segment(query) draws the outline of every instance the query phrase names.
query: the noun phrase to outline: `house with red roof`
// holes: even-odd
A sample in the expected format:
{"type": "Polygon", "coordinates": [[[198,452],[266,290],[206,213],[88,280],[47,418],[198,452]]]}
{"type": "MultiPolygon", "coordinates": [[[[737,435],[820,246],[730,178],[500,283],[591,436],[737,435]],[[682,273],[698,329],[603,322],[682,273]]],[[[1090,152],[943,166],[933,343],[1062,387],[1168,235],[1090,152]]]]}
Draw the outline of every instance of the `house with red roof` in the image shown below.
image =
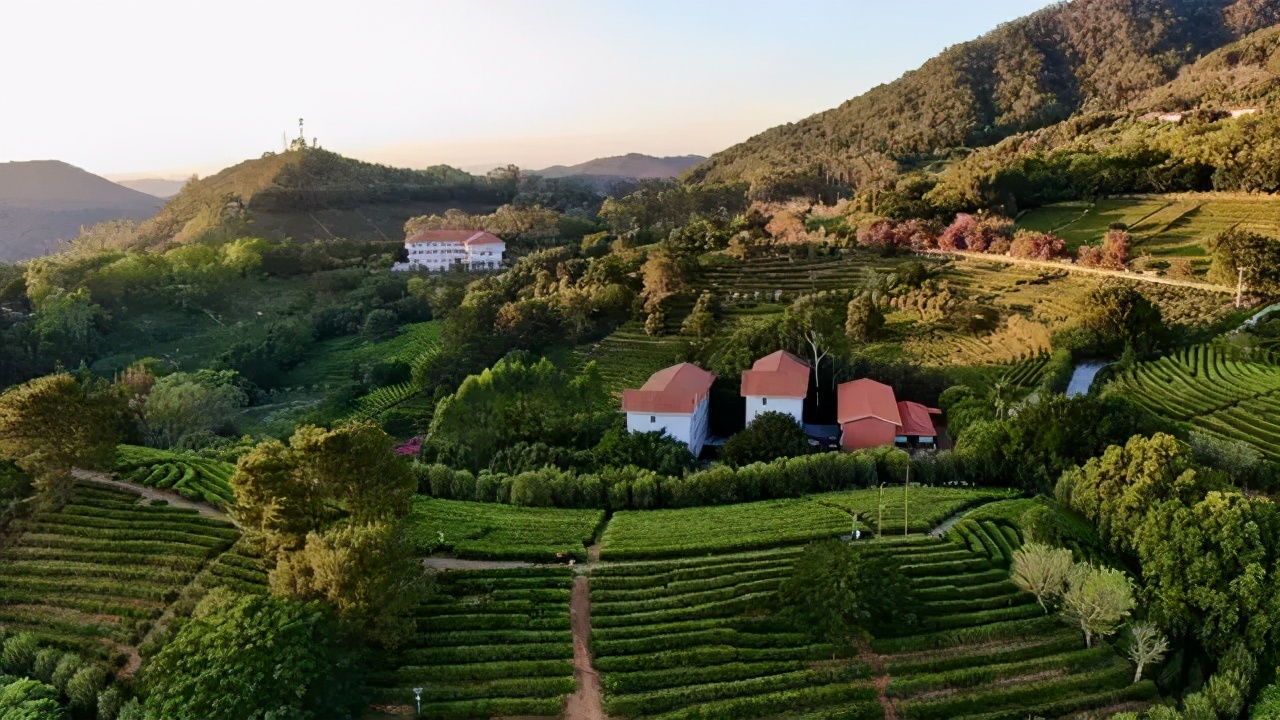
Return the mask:
{"type": "Polygon", "coordinates": [[[690,363],[681,363],[654,373],[641,388],[624,390],[622,396],[622,411],[626,413],[628,432],[664,431],[670,436],[686,444],[694,456],[698,456],[706,442],[709,424],[709,394],[715,375],[690,363]]]}
{"type": "Polygon", "coordinates": [[[756,361],[750,370],[742,372],[741,394],[746,400],[746,423],[750,424],[759,414],[766,412],[781,412],[792,416],[798,424],[803,424],[803,411],[805,398],[808,394],[811,368],[807,362],[788,352],[780,350],[756,361]]]}
{"type": "Polygon", "coordinates": [[[936,445],[937,432],[932,420],[933,416],[942,414],[940,410],[912,402],[896,400],[893,389],[887,385],[865,378],[841,384],[838,389],[838,403],[837,418],[841,428],[841,447],[846,451],[887,445],[920,446],[932,446],[936,445]]]}
{"type": "Polygon", "coordinates": [[[393,269],[398,271],[421,270],[439,271],[454,269],[478,270],[483,269],[496,269],[501,267],[505,250],[505,241],[487,232],[471,230],[424,230],[416,233],[406,239],[405,245],[408,256],[407,262],[394,264],[393,269]]]}

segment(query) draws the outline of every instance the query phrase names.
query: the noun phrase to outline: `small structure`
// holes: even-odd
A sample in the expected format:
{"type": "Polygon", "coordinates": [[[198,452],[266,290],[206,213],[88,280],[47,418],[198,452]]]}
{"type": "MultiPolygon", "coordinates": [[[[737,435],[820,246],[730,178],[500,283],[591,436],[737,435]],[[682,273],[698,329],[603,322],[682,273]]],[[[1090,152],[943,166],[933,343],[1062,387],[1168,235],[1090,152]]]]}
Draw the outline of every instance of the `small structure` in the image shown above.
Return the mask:
{"type": "Polygon", "coordinates": [[[1244,116],[1256,114],[1260,112],[1260,108],[1256,107],[1243,107],[1241,108],[1234,108],[1229,110],[1229,114],[1231,118],[1238,118],[1244,116]]]}
{"type": "Polygon", "coordinates": [[[664,431],[672,437],[686,444],[695,457],[699,455],[707,438],[709,419],[709,392],[716,376],[690,363],[682,363],[654,373],[641,388],[624,390],[622,397],[622,410],[627,416],[627,429],[631,432],[664,431]]]}
{"type": "Polygon", "coordinates": [[[409,260],[404,263],[396,263],[392,269],[397,271],[422,270],[438,271],[454,269],[476,270],[483,269],[496,269],[501,267],[505,250],[505,243],[499,238],[485,231],[464,230],[423,230],[406,239],[405,244],[409,260]]]}
{"type": "Polygon", "coordinates": [[[799,424],[803,424],[803,409],[809,386],[810,365],[789,352],[780,350],[756,361],[750,369],[742,374],[741,394],[746,400],[745,420],[748,425],[761,413],[774,411],[790,415],[799,424]]]}
{"type": "Polygon", "coordinates": [[[1157,116],[1161,122],[1180,123],[1184,118],[1186,113],[1180,112],[1172,112],[1170,113],[1163,113],[1157,116]]]}
{"type": "Polygon", "coordinates": [[[889,445],[934,447],[936,443],[937,433],[931,416],[942,414],[940,410],[912,402],[897,402],[892,387],[866,378],[840,384],[838,391],[838,419],[841,431],[841,447],[846,451],[889,445]]]}

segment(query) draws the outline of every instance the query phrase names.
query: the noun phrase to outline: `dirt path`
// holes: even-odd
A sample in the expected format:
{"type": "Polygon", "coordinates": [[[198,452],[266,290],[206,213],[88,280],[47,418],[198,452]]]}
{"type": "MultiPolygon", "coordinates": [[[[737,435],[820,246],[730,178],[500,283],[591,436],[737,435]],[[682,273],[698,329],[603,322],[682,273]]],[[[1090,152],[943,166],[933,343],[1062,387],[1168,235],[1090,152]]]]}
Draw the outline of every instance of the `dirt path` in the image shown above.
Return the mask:
{"type": "Polygon", "coordinates": [[[925,250],[919,254],[945,256],[973,260],[986,261],[1039,269],[1056,270],[1151,283],[1198,289],[1223,294],[1234,294],[1235,288],[1194,281],[1183,280],[1134,272],[1085,267],[1071,263],[1058,261],[1041,261],[998,255],[963,251],[925,250]]]}
{"type": "Polygon", "coordinates": [[[428,557],[423,559],[423,568],[438,570],[491,570],[512,569],[534,567],[534,563],[518,561],[502,561],[476,560],[442,557],[428,557]]]}
{"type": "Polygon", "coordinates": [[[209,505],[189,500],[177,493],[173,493],[117,480],[106,474],[84,470],[75,470],[71,473],[78,479],[106,485],[134,492],[149,500],[162,500],[174,507],[193,509],[204,516],[230,523],[235,523],[228,514],[209,505]]]}
{"type": "Polygon", "coordinates": [[[886,670],[883,655],[875,653],[866,639],[859,639],[855,643],[859,651],[859,657],[864,659],[873,670],[876,675],[874,685],[877,691],[877,699],[884,713],[884,720],[898,720],[896,701],[888,696],[886,691],[891,679],[886,670]]]}
{"type": "Polygon", "coordinates": [[[589,588],[588,579],[585,575],[578,575],[574,581],[570,610],[574,652],[574,672],[578,690],[567,699],[564,716],[568,720],[608,720],[603,708],[603,696],[599,676],[594,668],[589,643],[591,629],[589,588]]]}

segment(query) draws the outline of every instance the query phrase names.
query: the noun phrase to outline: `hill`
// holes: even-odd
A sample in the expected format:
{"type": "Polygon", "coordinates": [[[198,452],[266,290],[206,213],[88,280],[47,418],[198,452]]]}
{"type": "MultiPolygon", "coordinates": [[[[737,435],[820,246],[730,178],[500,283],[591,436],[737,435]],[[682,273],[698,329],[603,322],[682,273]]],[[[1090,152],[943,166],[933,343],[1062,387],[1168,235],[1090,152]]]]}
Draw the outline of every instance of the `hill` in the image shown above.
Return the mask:
{"type": "Polygon", "coordinates": [[[557,165],[532,173],[547,178],[560,178],[574,176],[585,176],[638,179],[665,178],[675,177],[689,168],[707,159],[697,155],[658,157],[635,153],[630,153],[625,155],[595,159],[572,166],[557,165]]]}
{"type": "Polygon", "coordinates": [[[152,218],[139,226],[131,244],[142,246],[188,241],[212,232],[247,234],[271,239],[298,238],[396,239],[402,237],[404,222],[411,217],[457,208],[475,212],[490,212],[508,197],[515,189],[441,164],[424,170],[401,169],[354,160],[323,149],[310,148],[279,153],[269,152],[188,184],[152,218]]]}
{"type": "Polygon", "coordinates": [[[123,180],[117,181],[118,184],[131,189],[163,199],[167,199],[178,194],[186,183],[186,180],[177,180],[157,178],[142,178],[144,179],[123,180]]]}
{"type": "Polygon", "coordinates": [[[0,261],[16,261],[45,254],[56,250],[59,241],[74,238],[82,226],[115,219],[142,220],[154,214],[161,204],[156,198],[122,186],[61,161],[0,162],[0,261]]]}
{"type": "Polygon", "coordinates": [[[1019,133],[1055,124],[1078,112],[1121,110],[1175,78],[1182,67],[1214,49],[1280,21],[1280,0],[1077,0],[1053,6],[1003,26],[976,40],[954,46],[894,82],[880,86],[833,109],[767,131],[715,155],[689,172],[691,181],[750,180],[755,198],[768,199],[804,194],[821,195],[884,184],[905,169],[923,167],[1019,133]]]}

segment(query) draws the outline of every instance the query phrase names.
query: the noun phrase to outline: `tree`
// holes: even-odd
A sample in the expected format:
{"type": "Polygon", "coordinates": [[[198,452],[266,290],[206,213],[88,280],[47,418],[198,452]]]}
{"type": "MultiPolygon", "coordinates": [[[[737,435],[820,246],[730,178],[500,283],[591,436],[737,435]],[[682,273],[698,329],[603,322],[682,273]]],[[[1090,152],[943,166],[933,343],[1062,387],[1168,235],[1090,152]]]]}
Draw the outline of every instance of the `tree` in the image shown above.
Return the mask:
{"type": "Polygon", "coordinates": [[[1074,566],[1068,579],[1066,591],[1063,595],[1063,614],[1069,621],[1078,624],[1085,637],[1086,647],[1092,647],[1094,637],[1104,637],[1113,634],[1134,607],[1133,586],[1132,580],[1121,571],[1111,568],[1099,568],[1083,562],[1074,566]]]}
{"type": "Polygon", "coordinates": [[[1072,554],[1070,550],[1052,547],[1037,543],[1028,543],[1013,553],[1010,580],[1022,590],[1034,594],[1042,608],[1048,614],[1047,601],[1062,596],[1066,588],[1068,578],[1073,566],[1072,554]]]}
{"type": "Polygon", "coordinates": [[[1263,689],[1251,711],[1250,720],[1273,720],[1280,717],[1280,680],[1263,689]]]}
{"type": "Polygon", "coordinates": [[[727,464],[737,467],[756,462],[768,462],[776,459],[803,455],[809,452],[808,437],[803,429],[791,415],[775,411],[758,414],[745,429],[729,438],[721,448],[720,456],[727,464]]]}
{"type": "Polygon", "coordinates": [[[29,678],[16,678],[0,676],[0,718],[7,720],[63,720],[66,716],[58,701],[59,692],[51,686],[29,678]]]}
{"type": "Polygon", "coordinates": [[[684,321],[681,328],[682,334],[693,336],[699,340],[706,340],[715,334],[717,328],[716,315],[717,310],[714,295],[708,291],[704,291],[697,300],[691,313],[684,321]]]}
{"type": "Polygon", "coordinates": [[[871,297],[865,295],[848,302],[845,330],[847,336],[851,342],[867,342],[876,338],[884,327],[885,321],[884,314],[871,297]]]}
{"type": "Polygon", "coordinates": [[[125,397],[102,382],[93,381],[79,382],[68,373],[38,378],[0,393],[0,458],[9,460],[45,486],[75,467],[93,468],[107,466],[114,456],[115,447],[122,439],[121,426],[125,408],[125,397]]]}
{"type": "Polygon", "coordinates": [[[787,310],[784,317],[798,328],[798,333],[808,347],[813,360],[815,384],[819,383],[821,363],[838,349],[844,340],[844,326],[838,312],[832,307],[830,298],[814,295],[806,295],[795,300],[787,310]]]}
{"type": "Polygon", "coordinates": [[[213,590],[197,607],[192,618],[160,652],[149,660],[140,677],[145,690],[147,714],[175,720],[199,720],[203,718],[278,718],[282,720],[309,720],[313,718],[351,718],[361,710],[360,663],[346,650],[340,628],[324,605],[256,595],[237,595],[221,588],[213,590]]]}
{"type": "Polygon", "coordinates": [[[1100,346],[1096,349],[1101,352],[1116,353],[1125,343],[1132,343],[1140,356],[1146,356],[1160,343],[1164,330],[1161,310],[1135,289],[1122,285],[1108,285],[1092,291],[1087,299],[1082,322],[1083,327],[1097,335],[1100,346]]]}
{"type": "Polygon", "coordinates": [[[1133,683],[1136,684],[1141,681],[1144,668],[1147,664],[1159,663],[1163,659],[1169,648],[1168,640],[1158,628],[1148,623],[1130,625],[1130,643],[1127,649],[1128,656],[1135,664],[1136,668],[1133,683]]]}
{"type": "Polygon", "coordinates": [[[788,608],[798,622],[819,640],[834,644],[848,643],[856,636],[868,634],[869,627],[913,625],[917,619],[911,612],[912,584],[892,556],[832,539],[811,543],[797,560],[793,572],[779,587],[778,596],[781,606],[788,608]]]}
{"type": "Polygon", "coordinates": [[[399,324],[396,314],[391,310],[379,308],[369,312],[361,326],[361,336],[370,341],[378,341],[393,336],[398,329],[399,324]]]}
{"type": "Polygon", "coordinates": [[[210,435],[231,428],[238,412],[248,401],[246,395],[235,383],[236,375],[235,371],[218,371],[204,370],[193,374],[176,373],[158,379],[147,395],[142,409],[143,429],[147,442],[156,447],[169,448],[180,444],[184,438],[199,435],[210,435]]]}

